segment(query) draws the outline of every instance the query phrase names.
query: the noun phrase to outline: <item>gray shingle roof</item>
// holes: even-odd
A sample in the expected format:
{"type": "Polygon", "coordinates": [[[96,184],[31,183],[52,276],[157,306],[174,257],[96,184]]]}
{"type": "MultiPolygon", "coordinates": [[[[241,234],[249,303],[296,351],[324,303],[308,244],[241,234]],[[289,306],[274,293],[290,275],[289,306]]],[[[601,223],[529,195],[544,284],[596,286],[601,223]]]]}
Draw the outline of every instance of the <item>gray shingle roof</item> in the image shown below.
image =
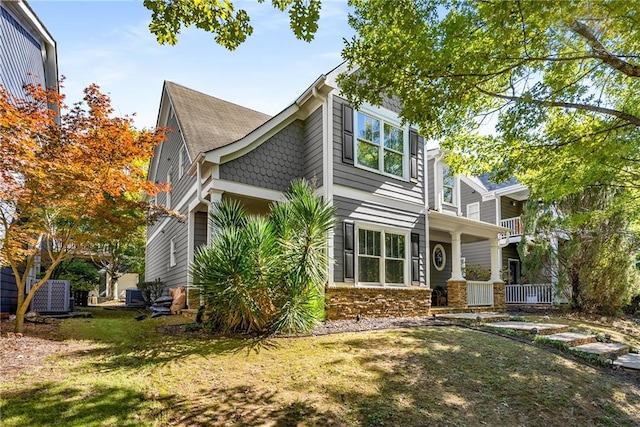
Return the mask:
{"type": "Polygon", "coordinates": [[[477,177],[483,183],[487,190],[491,191],[515,185],[520,183],[514,177],[510,177],[508,181],[500,183],[496,183],[490,180],[490,173],[485,173],[477,177]]]}
{"type": "Polygon", "coordinates": [[[167,89],[191,159],[195,159],[199,153],[208,151],[225,146],[245,136],[271,118],[271,116],[241,106],[230,102],[219,99],[166,80],[165,84],[167,89]]]}

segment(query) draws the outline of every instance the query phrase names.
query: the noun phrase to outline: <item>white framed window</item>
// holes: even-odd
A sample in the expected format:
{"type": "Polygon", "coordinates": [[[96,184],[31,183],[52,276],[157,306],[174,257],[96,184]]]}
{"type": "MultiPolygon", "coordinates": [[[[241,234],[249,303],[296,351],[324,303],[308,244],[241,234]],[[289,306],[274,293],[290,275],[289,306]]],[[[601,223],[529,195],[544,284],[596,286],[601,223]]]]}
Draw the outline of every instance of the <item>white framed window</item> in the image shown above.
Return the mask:
{"type": "Polygon", "coordinates": [[[475,203],[471,203],[467,204],[467,217],[470,219],[476,220],[480,221],[480,203],[478,202],[473,202],[475,203]]]}
{"type": "Polygon", "coordinates": [[[406,286],[410,282],[409,265],[409,233],[404,231],[387,229],[364,225],[357,225],[357,280],[359,284],[372,285],[406,286]]]}
{"type": "Polygon", "coordinates": [[[450,204],[456,204],[456,187],[455,189],[456,182],[456,178],[451,172],[449,166],[443,166],[442,171],[442,202],[450,204]]]}
{"type": "Polygon", "coordinates": [[[437,271],[443,271],[445,267],[446,263],[446,252],[442,244],[436,244],[433,249],[432,254],[432,260],[434,267],[437,271]]]}
{"type": "Polygon", "coordinates": [[[184,151],[184,147],[182,147],[179,152],[178,171],[178,178],[180,178],[183,176],[184,172],[184,158],[185,160],[184,151]]]}
{"type": "Polygon", "coordinates": [[[370,170],[389,176],[406,180],[408,172],[408,130],[400,126],[399,122],[364,111],[357,111],[354,116],[355,124],[355,165],[370,170]]]}
{"type": "Polygon", "coordinates": [[[176,265],[176,259],[175,248],[176,250],[175,241],[175,237],[170,240],[170,255],[169,266],[172,267],[176,265]]]}
{"type": "MultiPolygon", "coordinates": [[[[170,188],[166,193],[166,207],[170,209],[171,209],[171,194],[172,188],[170,188]]],[[[167,174],[167,181],[166,179],[167,184],[172,185],[172,170],[170,169],[167,174]]]]}

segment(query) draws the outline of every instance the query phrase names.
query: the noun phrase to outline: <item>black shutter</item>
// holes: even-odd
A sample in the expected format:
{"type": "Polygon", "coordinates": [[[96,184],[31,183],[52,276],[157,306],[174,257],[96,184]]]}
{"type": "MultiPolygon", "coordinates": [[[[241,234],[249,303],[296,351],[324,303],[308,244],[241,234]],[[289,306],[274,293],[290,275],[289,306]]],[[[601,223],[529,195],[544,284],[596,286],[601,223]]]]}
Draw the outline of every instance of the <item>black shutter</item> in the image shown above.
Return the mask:
{"type": "Polygon", "coordinates": [[[355,244],[354,227],[354,223],[344,222],[344,277],[345,281],[354,281],[354,248],[355,244]]]}
{"type": "Polygon", "coordinates": [[[418,135],[415,130],[411,129],[409,133],[410,153],[410,175],[411,179],[418,179],[418,135]]]}
{"type": "Polygon", "coordinates": [[[415,233],[411,233],[411,277],[412,282],[420,282],[419,261],[419,238],[420,240],[419,234],[415,233]]]}
{"type": "Polygon", "coordinates": [[[342,104],[342,136],[343,142],[342,146],[343,156],[343,162],[353,165],[354,163],[354,154],[353,125],[353,108],[347,104],[342,104]]]}

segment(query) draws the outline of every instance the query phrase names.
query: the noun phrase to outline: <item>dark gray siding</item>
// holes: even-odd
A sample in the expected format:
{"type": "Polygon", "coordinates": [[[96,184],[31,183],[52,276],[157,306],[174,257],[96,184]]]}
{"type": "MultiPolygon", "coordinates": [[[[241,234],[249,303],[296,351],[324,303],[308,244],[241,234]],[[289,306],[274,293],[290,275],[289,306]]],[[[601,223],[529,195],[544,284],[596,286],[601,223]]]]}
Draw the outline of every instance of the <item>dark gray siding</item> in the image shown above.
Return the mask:
{"type": "Polygon", "coordinates": [[[517,243],[511,243],[502,249],[502,266],[501,268],[503,272],[508,272],[508,258],[515,259],[520,259],[517,249],[517,243]]]}
{"type": "Polygon", "coordinates": [[[194,249],[196,249],[207,244],[207,232],[208,216],[207,212],[196,212],[194,215],[194,249]]]}
{"type": "Polygon", "coordinates": [[[523,202],[517,201],[508,197],[504,196],[500,199],[501,207],[501,219],[513,218],[521,215],[523,211],[523,202]]]}
{"type": "Polygon", "coordinates": [[[344,220],[355,221],[364,221],[371,223],[405,229],[420,235],[420,284],[425,285],[425,261],[424,257],[426,246],[425,215],[398,210],[371,202],[357,201],[338,196],[334,196],[334,203],[337,209],[336,216],[336,227],[334,231],[334,255],[335,259],[334,270],[334,282],[344,282],[344,261],[343,224],[344,220]]]}
{"type": "Polygon", "coordinates": [[[343,163],[342,158],[342,105],[346,101],[338,97],[334,97],[333,110],[333,138],[334,142],[333,155],[334,184],[353,188],[370,193],[375,193],[407,201],[424,204],[423,183],[423,176],[424,170],[423,157],[424,153],[423,146],[423,139],[419,137],[418,150],[418,177],[417,182],[405,181],[366,170],[361,169],[349,164],[343,163]]]}
{"type": "MultiPolygon", "coordinates": [[[[171,209],[175,209],[182,199],[189,193],[195,194],[194,186],[197,178],[186,173],[190,163],[186,151],[181,132],[180,133],[176,117],[171,115],[166,125],[171,131],[167,133],[167,138],[162,144],[160,152],[161,157],[157,166],[156,180],[159,182],[166,182],[169,169],[172,173],[171,209]],[[180,169],[179,164],[181,149],[183,152],[183,175],[179,176],[180,169]]],[[[167,194],[163,192],[157,195],[156,202],[159,205],[165,206],[167,201],[167,194]]],[[[148,227],[148,237],[163,223],[160,221],[155,224],[148,227]]]]}
{"type": "Polygon", "coordinates": [[[304,129],[304,177],[308,180],[315,180],[317,187],[323,186],[323,136],[322,107],[317,109],[306,119],[304,129]]]}
{"type": "Polygon", "coordinates": [[[281,191],[286,191],[293,179],[305,176],[304,122],[297,120],[245,155],[220,165],[220,179],[281,191]]]}
{"type": "Polygon", "coordinates": [[[401,110],[401,101],[399,97],[395,96],[390,97],[386,96],[383,96],[382,101],[382,107],[389,110],[394,112],[397,114],[399,114],[401,110]]]}
{"type": "MultiPolygon", "coordinates": [[[[163,232],[157,234],[147,245],[145,272],[145,280],[149,281],[159,279],[164,282],[167,287],[183,286],[187,284],[188,254],[188,226],[187,221],[171,218],[164,227],[163,232]],[[176,264],[170,267],[170,243],[171,239],[175,239],[175,258],[176,264]]],[[[187,215],[188,207],[185,205],[180,211],[181,214],[187,215]]]]}
{"type": "Polygon", "coordinates": [[[438,286],[446,288],[447,282],[451,277],[452,267],[452,258],[451,245],[450,243],[435,241],[430,241],[429,251],[430,273],[430,286],[432,290],[438,286]],[[441,271],[439,271],[434,267],[432,259],[433,250],[436,244],[440,244],[445,248],[446,256],[445,268],[441,271]]]}
{"type": "Polygon", "coordinates": [[[41,44],[39,40],[34,36],[4,8],[0,6],[0,84],[4,85],[12,95],[20,98],[24,97],[23,86],[29,83],[39,83],[44,86],[48,83],[53,84],[54,82],[45,82],[45,72],[41,44]]]}
{"type": "Polygon", "coordinates": [[[0,312],[15,314],[17,309],[17,299],[18,293],[15,276],[10,268],[0,268],[0,312]]]}
{"type": "Polygon", "coordinates": [[[461,206],[463,214],[466,218],[468,216],[467,207],[468,204],[478,202],[480,203],[480,221],[496,224],[497,223],[496,218],[496,205],[495,200],[482,201],[482,197],[480,193],[476,191],[462,180],[460,180],[460,188],[461,206]]]}
{"type": "Polygon", "coordinates": [[[478,242],[462,244],[461,249],[462,257],[465,258],[466,265],[478,265],[489,269],[491,265],[490,244],[488,240],[478,242]]]}

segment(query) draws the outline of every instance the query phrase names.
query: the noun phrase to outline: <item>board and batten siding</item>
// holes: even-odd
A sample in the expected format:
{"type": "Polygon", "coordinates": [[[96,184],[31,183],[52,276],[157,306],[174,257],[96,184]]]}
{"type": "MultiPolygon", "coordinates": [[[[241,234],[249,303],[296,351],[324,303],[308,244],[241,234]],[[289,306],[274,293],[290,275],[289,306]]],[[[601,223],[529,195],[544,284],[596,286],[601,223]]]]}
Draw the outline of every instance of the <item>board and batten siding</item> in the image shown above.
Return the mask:
{"type": "Polygon", "coordinates": [[[419,247],[420,259],[419,263],[420,285],[426,285],[425,266],[426,237],[425,228],[425,219],[423,214],[408,212],[371,202],[354,200],[335,195],[333,201],[336,208],[336,226],[334,230],[334,255],[335,259],[334,270],[334,282],[344,282],[344,230],[343,225],[344,221],[363,222],[406,230],[412,233],[416,233],[420,235],[419,247]]]}
{"type": "Polygon", "coordinates": [[[452,257],[451,244],[446,242],[434,241],[433,240],[429,242],[429,253],[428,253],[430,265],[430,285],[431,289],[435,289],[438,286],[446,288],[447,282],[451,277],[452,271],[452,257]],[[433,264],[433,252],[434,248],[437,244],[441,244],[445,250],[446,256],[445,265],[443,271],[438,271],[433,264]]]}
{"type": "MultiPolygon", "coordinates": [[[[333,181],[335,185],[339,185],[404,201],[423,204],[424,200],[423,182],[424,166],[423,158],[424,154],[422,136],[418,140],[418,179],[407,181],[367,170],[343,162],[342,105],[347,101],[336,96],[333,103],[333,181]]],[[[409,159],[411,153],[407,152],[405,156],[409,159]]]]}
{"type": "Polygon", "coordinates": [[[31,83],[40,83],[43,87],[56,82],[46,82],[43,49],[40,41],[33,35],[4,7],[0,6],[0,82],[14,97],[24,98],[23,85],[31,83]]]}
{"type": "MultiPolygon", "coordinates": [[[[169,169],[172,174],[171,208],[175,208],[180,201],[192,191],[196,181],[196,177],[190,175],[186,172],[190,165],[190,161],[175,115],[171,114],[166,126],[170,131],[166,134],[167,138],[156,151],[160,153],[161,157],[157,163],[156,176],[156,182],[161,183],[166,182],[169,169]],[[183,168],[183,176],[179,175],[180,168],[179,163],[181,150],[182,152],[183,168]]],[[[156,199],[156,204],[160,206],[166,206],[167,202],[167,192],[162,192],[157,194],[156,199]]],[[[148,237],[156,231],[164,221],[160,220],[154,224],[149,226],[147,230],[148,237]]]]}
{"type": "Polygon", "coordinates": [[[482,195],[461,179],[460,181],[460,189],[461,205],[462,211],[465,217],[469,217],[467,212],[468,204],[472,203],[479,202],[480,212],[480,219],[481,221],[497,225],[496,206],[495,200],[482,201],[482,195]]]}
{"type": "Polygon", "coordinates": [[[220,165],[219,172],[220,179],[280,191],[286,191],[289,187],[292,180],[305,176],[304,122],[296,120],[253,150],[235,159],[220,165]]]}
{"type": "Polygon", "coordinates": [[[308,180],[316,183],[317,187],[323,186],[323,120],[322,107],[319,107],[305,120],[304,125],[304,177],[308,180]]]}

